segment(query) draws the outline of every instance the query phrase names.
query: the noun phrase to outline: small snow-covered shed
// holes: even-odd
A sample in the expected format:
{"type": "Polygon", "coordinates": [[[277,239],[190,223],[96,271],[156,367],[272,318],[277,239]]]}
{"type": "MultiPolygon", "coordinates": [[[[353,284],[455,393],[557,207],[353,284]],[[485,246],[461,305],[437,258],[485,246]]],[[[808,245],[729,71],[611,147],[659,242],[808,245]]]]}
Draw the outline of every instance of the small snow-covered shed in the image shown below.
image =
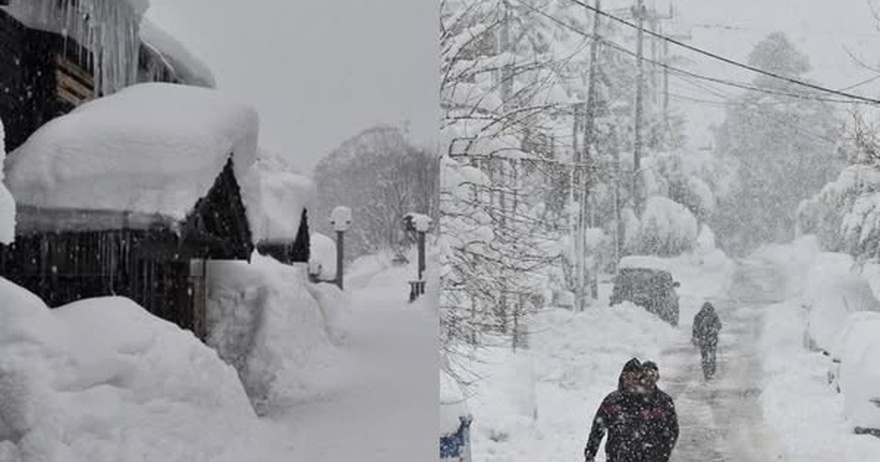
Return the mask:
{"type": "Polygon", "coordinates": [[[260,158],[245,180],[243,186],[249,199],[248,214],[254,241],[260,254],[270,256],[282,263],[308,263],[310,255],[310,236],[308,230],[307,210],[314,205],[316,194],[316,187],[313,180],[300,173],[296,173],[272,156],[267,155],[260,158]]]}
{"type": "Polygon", "coordinates": [[[127,296],[157,315],[204,336],[204,260],[250,259],[254,244],[247,204],[260,202],[259,192],[239,186],[243,180],[251,176],[257,153],[258,116],[251,107],[231,101],[213,89],[161,83],[137,84],[114,94],[85,103],[67,115],[49,121],[6,159],[6,183],[17,204],[15,244],[6,249],[2,275],[41,296],[52,307],[87,297],[107,295],[127,296]]]}
{"type": "Polygon", "coordinates": [[[97,97],[108,95],[139,82],[165,82],[199,86],[214,87],[214,78],[209,69],[174,39],[142,17],[149,5],[149,0],[10,0],[0,3],[0,89],[0,117],[6,125],[6,148],[8,153],[19,146],[45,122],[69,112],[79,105],[97,97]]]}

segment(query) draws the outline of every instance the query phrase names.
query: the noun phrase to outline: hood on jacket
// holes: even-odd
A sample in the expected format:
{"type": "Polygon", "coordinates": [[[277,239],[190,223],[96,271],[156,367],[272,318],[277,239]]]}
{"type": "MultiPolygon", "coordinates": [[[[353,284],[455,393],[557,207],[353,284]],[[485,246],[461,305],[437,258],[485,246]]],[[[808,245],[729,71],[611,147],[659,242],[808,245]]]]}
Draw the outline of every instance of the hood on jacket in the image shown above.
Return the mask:
{"type": "Polygon", "coordinates": [[[624,392],[623,385],[623,374],[627,372],[641,372],[642,364],[637,358],[633,358],[628,361],[624,365],[619,376],[618,383],[618,391],[624,392]]]}

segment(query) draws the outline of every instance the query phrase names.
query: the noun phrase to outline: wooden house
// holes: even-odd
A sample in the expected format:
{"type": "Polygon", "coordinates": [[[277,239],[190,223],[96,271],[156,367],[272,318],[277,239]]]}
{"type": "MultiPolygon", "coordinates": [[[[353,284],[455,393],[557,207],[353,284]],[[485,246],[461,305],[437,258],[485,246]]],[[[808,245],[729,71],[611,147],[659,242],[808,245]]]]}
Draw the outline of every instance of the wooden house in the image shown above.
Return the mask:
{"type": "MultiPolygon", "coordinates": [[[[32,19],[22,14],[24,2],[45,3],[50,0],[12,0],[12,4],[0,1],[0,89],[0,116],[5,126],[6,152],[11,152],[47,121],[69,112],[82,103],[111,92],[113,85],[96,85],[96,76],[100,79],[101,71],[95,68],[95,52],[77,41],[77,37],[60,33],[58,23],[42,24],[52,18],[32,19]]],[[[143,29],[139,27],[128,47],[128,63],[119,64],[137,69],[124,81],[115,84],[119,87],[141,82],[164,82],[213,87],[215,83],[209,70],[178,43],[147,20],[143,20],[143,29]]],[[[69,14],[61,5],[72,0],[57,0],[58,18],[69,14]]],[[[136,17],[127,19],[141,24],[141,17],[131,12],[136,17]]],[[[123,4],[127,0],[103,0],[123,4]]],[[[126,15],[120,14],[118,20],[124,20],[126,15]]]]}
{"type": "Polygon", "coordinates": [[[191,330],[201,337],[205,335],[205,277],[204,263],[208,260],[248,260],[254,248],[240,192],[230,160],[206,196],[194,203],[192,213],[180,222],[158,214],[148,215],[123,211],[41,208],[30,206],[17,206],[16,241],[3,252],[0,270],[7,279],[38,294],[50,307],[58,306],[89,297],[112,295],[129,297],[154,314],[191,330]]]}
{"type": "MultiPolygon", "coordinates": [[[[243,137],[253,135],[253,140],[244,144],[251,157],[232,150],[214,153],[213,168],[197,174],[203,175],[203,193],[189,196],[185,215],[143,211],[138,208],[80,201],[80,205],[36,199],[14,168],[32,160],[24,157],[50,155],[25,146],[44,127],[89,102],[111,97],[119,89],[107,83],[107,74],[94,66],[97,50],[77,42],[75,35],[64,36],[54,27],[33,20],[0,0],[0,89],[0,117],[5,125],[7,158],[6,166],[7,184],[17,204],[15,243],[0,248],[0,275],[42,297],[51,308],[87,297],[114,295],[128,297],[156,315],[193,331],[201,338],[205,338],[206,267],[209,260],[248,260],[255,248],[253,214],[246,209],[241,179],[256,155],[256,116],[244,119],[243,137]]],[[[142,82],[166,82],[183,91],[190,86],[213,87],[211,72],[153,25],[133,43],[124,59],[138,71],[120,81],[127,85],[142,82]]],[[[308,262],[308,225],[303,207],[296,239],[283,243],[275,242],[262,250],[288,262],[308,262]]],[[[75,4],[76,0],[11,0],[21,6],[31,1],[52,5],[75,4]]],[[[113,191],[103,191],[96,185],[95,198],[113,195],[113,191]]],[[[201,112],[189,120],[209,119],[210,112],[201,112]]],[[[140,154],[119,152],[137,159],[140,154]]],[[[126,0],[92,0],[110,2],[122,3],[126,0]]],[[[140,17],[125,19],[140,24],[140,17]]]]}

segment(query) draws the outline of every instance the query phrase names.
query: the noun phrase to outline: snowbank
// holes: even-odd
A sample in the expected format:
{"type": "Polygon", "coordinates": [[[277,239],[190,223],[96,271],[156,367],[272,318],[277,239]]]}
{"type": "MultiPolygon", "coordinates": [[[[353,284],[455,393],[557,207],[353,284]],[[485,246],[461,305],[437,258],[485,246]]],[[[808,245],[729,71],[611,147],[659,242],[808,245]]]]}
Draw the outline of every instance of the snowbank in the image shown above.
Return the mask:
{"type": "Polygon", "coordinates": [[[147,18],[144,18],[140,25],[140,39],[143,44],[159,56],[173,72],[180,82],[189,85],[216,88],[216,80],[210,68],[190,52],[180,43],[147,18]]]}
{"type": "Polygon", "coordinates": [[[764,261],[776,268],[777,272],[784,275],[786,288],[785,294],[789,300],[796,300],[798,305],[806,309],[807,333],[814,346],[825,351],[832,351],[836,337],[844,325],[847,317],[851,313],[863,311],[880,311],[880,302],[876,297],[869,281],[860,273],[852,257],[842,253],[821,252],[816,236],[807,236],[786,245],[773,245],[760,248],[751,258],[764,261]]]}
{"type": "MultiPolygon", "coordinates": [[[[0,167],[0,244],[9,244],[14,241],[16,212],[15,201],[3,182],[4,176],[3,169],[0,167]]],[[[0,165],[2,165],[5,159],[5,133],[2,120],[0,120],[0,165]]]]}
{"type": "Polygon", "coordinates": [[[317,274],[319,279],[325,281],[331,281],[335,279],[336,275],[336,244],[334,240],[320,233],[311,233],[310,238],[310,253],[309,266],[311,274],[317,274]]]}
{"type": "Polygon", "coordinates": [[[853,259],[849,255],[832,253],[821,253],[816,258],[804,281],[804,289],[800,299],[801,305],[809,310],[808,321],[808,334],[819,349],[829,351],[832,347],[849,314],[862,311],[880,312],[880,302],[875,298],[872,290],[865,277],[855,272],[853,259]]]}
{"type": "Polygon", "coordinates": [[[270,258],[254,255],[251,264],[244,262],[211,262],[208,269],[210,282],[208,308],[208,344],[216,349],[224,360],[235,366],[256,409],[262,414],[323,397],[325,392],[332,390],[339,377],[335,375],[341,368],[332,366],[342,358],[328,336],[325,320],[319,303],[307,288],[308,282],[303,265],[291,266],[282,264],[270,258]]]}
{"type": "Polygon", "coordinates": [[[0,436],[0,458],[5,461],[75,462],[130,461],[229,461],[266,459],[266,446],[258,440],[259,424],[233,368],[222,362],[215,352],[198,341],[191,333],[155,317],[128,299],[111,297],[84,300],[52,310],[31,293],[0,278],[0,318],[0,436]]]}
{"type": "MultiPolygon", "coordinates": [[[[286,170],[271,158],[262,158],[251,167],[247,175],[241,182],[243,201],[246,207],[254,242],[269,241],[293,242],[299,230],[303,210],[309,209],[316,201],[316,188],[314,182],[306,176],[286,170]]],[[[315,217],[309,217],[312,221],[315,217]]]]}
{"type": "Polygon", "coordinates": [[[838,362],[837,374],[839,390],[844,396],[844,412],[853,427],[875,428],[880,429],[880,406],[873,401],[880,400],[880,368],[877,363],[880,356],[880,339],[877,335],[880,331],[880,312],[859,312],[848,315],[844,327],[839,331],[831,357],[838,362]]]}
{"type": "Polygon", "coordinates": [[[106,210],[159,214],[180,220],[190,212],[198,199],[205,196],[231,155],[237,177],[241,179],[255,159],[257,143],[258,117],[253,108],[227,100],[225,96],[213,90],[179,85],[153,83],[136,85],[115,94],[86,103],[67,115],[54,119],[43,126],[9,157],[6,162],[7,184],[18,204],[48,208],[106,210]]]}
{"type": "Polygon", "coordinates": [[[765,380],[762,387],[761,399],[765,421],[770,422],[781,446],[790,460],[848,460],[852,461],[873,460],[880,451],[880,440],[867,436],[852,434],[852,424],[847,421],[843,413],[841,398],[827,384],[827,358],[817,352],[810,352],[802,347],[802,336],[807,324],[806,313],[795,302],[790,301],[766,307],[764,332],[769,333],[762,336],[763,361],[765,380]]]}

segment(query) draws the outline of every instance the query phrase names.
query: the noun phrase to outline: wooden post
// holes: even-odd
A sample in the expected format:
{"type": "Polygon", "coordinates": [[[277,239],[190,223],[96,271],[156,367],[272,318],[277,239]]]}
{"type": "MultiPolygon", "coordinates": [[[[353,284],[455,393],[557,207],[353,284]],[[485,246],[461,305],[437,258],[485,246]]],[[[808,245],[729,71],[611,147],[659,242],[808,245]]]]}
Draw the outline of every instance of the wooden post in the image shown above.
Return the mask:
{"type": "Polygon", "coordinates": [[[207,274],[207,260],[203,259],[192,259],[190,262],[190,282],[192,289],[192,297],[193,319],[192,329],[195,336],[204,342],[207,336],[206,315],[207,293],[206,272],[207,274]]]}
{"type": "Polygon", "coordinates": [[[336,237],[337,235],[336,244],[336,276],[335,281],[340,290],[344,289],[343,278],[343,267],[344,245],[344,231],[336,231],[336,237]]]}
{"type": "Polygon", "coordinates": [[[418,247],[418,277],[419,281],[423,281],[423,274],[426,269],[426,231],[418,231],[419,238],[418,247]]]}
{"type": "Polygon", "coordinates": [[[644,79],[643,48],[644,32],[645,10],[644,0],[637,0],[634,10],[638,25],[636,47],[637,61],[635,105],[634,136],[634,170],[633,187],[634,209],[638,217],[641,216],[643,203],[642,198],[643,190],[641,180],[641,162],[643,154],[643,136],[642,129],[644,106],[644,79]]]}

